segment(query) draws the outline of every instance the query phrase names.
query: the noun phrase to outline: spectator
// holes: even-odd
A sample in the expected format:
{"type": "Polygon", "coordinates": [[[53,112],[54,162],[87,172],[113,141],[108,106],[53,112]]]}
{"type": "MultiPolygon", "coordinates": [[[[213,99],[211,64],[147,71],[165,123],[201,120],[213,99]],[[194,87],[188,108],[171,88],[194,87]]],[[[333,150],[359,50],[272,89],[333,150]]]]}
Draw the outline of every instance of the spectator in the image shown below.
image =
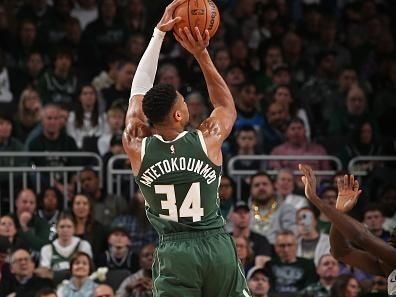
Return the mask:
{"type": "Polygon", "coordinates": [[[37,87],[42,100],[45,104],[49,103],[64,104],[71,108],[74,101],[74,97],[76,93],[78,83],[77,78],[72,69],[73,63],[73,57],[71,52],[67,49],[60,49],[54,54],[53,63],[53,69],[47,70],[39,80],[37,87]]]}
{"type": "Polygon", "coordinates": [[[65,25],[71,17],[70,13],[73,6],[73,2],[62,0],[58,0],[53,2],[52,8],[52,12],[50,15],[45,32],[41,32],[41,38],[45,38],[46,46],[52,47],[58,45],[59,43],[65,35],[65,25]]]}
{"type": "Polygon", "coordinates": [[[112,195],[107,194],[101,187],[98,175],[96,171],[91,168],[87,167],[81,171],[80,176],[81,191],[92,199],[95,219],[105,225],[110,225],[114,218],[122,214],[126,210],[127,204],[124,198],[120,196],[112,195]]]}
{"type": "Polygon", "coordinates": [[[129,0],[127,3],[126,8],[125,21],[129,34],[132,34],[136,32],[142,33],[146,33],[148,28],[147,23],[152,16],[148,17],[146,4],[141,0],[129,0]]]}
{"type": "MultiPolygon", "coordinates": [[[[315,155],[322,156],[327,155],[325,148],[318,144],[311,143],[307,140],[306,135],[304,123],[301,119],[297,118],[293,118],[289,123],[287,127],[286,134],[286,142],[274,148],[271,153],[272,156],[281,155],[315,155]]],[[[275,169],[286,168],[297,170],[299,161],[298,160],[294,161],[284,160],[282,161],[271,161],[270,166],[275,169]]],[[[307,160],[305,162],[317,170],[326,170],[330,169],[328,161],[321,161],[307,160]]]]}
{"type": "Polygon", "coordinates": [[[99,93],[104,89],[108,88],[113,85],[116,79],[117,74],[118,64],[120,61],[120,57],[114,54],[109,54],[106,59],[106,66],[104,70],[103,70],[98,74],[94,77],[91,84],[95,87],[96,91],[99,93]]]}
{"type": "Polygon", "coordinates": [[[152,272],[151,270],[154,266],[153,259],[153,255],[156,247],[152,244],[146,244],[142,249],[139,255],[140,270],[130,276],[123,281],[120,286],[116,293],[116,297],[153,297],[152,286],[152,272]]]}
{"type": "Polygon", "coordinates": [[[389,296],[387,290],[387,279],[383,276],[374,276],[374,278],[372,282],[372,287],[370,288],[370,292],[365,295],[365,297],[387,297],[389,296]]]}
{"type": "Polygon", "coordinates": [[[82,56],[84,62],[84,66],[91,70],[93,74],[96,73],[105,66],[97,61],[105,61],[105,57],[111,52],[119,52],[126,39],[126,31],[122,23],[122,19],[117,17],[117,1],[113,0],[104,0],[99,3],[99,14],[97,19],[87,25],[83,33],[82,40],[83,40],[82,47],[84,50],[82,56]]]}
{"type": "Polygon", "coordinates": [[[282,50],[280,46],[276,44],[269,44],[266,48],[262,56],[262,63],[263,65],[261,71],[257,74],[256,79],[256,83],[258,93],[264,94],[269,92],[273,85],[273,80],[272,82],[273,74],[273,69],[275,65],[282,64],[284,62],[283,57],[282,50]]]}
{"type": "Polygon", "coordinates": [[[220,48],[219,48],[215,51],[213,61],[214,59],[214,63],[217,69],[223,78],[225,77],[227,70],[231,64],[231,59],[230,54],[227,48],[223,47],[222,47],[220,48]]]}
{"type": "Polygon", "coordinates": [[[236,252],[239,260],[241,264],[245,275],[246,275],[247,271],[254,265],[254,258],[255,256],[251,246],[250,242],[247,237],[241,236],[236,236],[238,237],[233,237],[236,249],[236,252]]]}
{"type": "Polygon", "coordinates": [[[40,51],[43,49],[42,43],[38,37],[38,32],[36,23],[30,19],[27,18],[20,21],[18,25],[17,32],[17,40],[13,47],[11,51],[12,57],[14,61],[15,66],[20,69],[24,69],[27,62],[28,56],[31,52],[40,51]]]}
{"type": "MultiPolygon", "coordinates": [[[[59,152],[61,151],[70,152],[77,151],[77,147],[73,138],[72,138],[62,131],[60,119],[60,111],[59,107],[53,104],[48,104],[43,108],[42,117],[42,131],[38,136],[34,137],[28,145],[28,150],[34,152],[42,152],[46,151],[48,152],[55,151],[59,152]]],[[[77,162],[77,160],[61,156],[53,157],[55,156],[48,156],[46,157],[35,157],[31,158],[31,162],[36,166],[69,166],[77,162]]],[[[55,174],[55,184],[59,190],[63,192],[64,181],[62,176],[59,174],[55,174]]],[[[42,186],[49,186],[49,178],[48,174],[41,174],[42,182],[42,186]]],[[[70,175],[68,181],[74,182],[74,180],[70,175]]]]}
{"type": "Polygon", "coordinates": [[[330,119],[334,112],[334,103],[336,102],[335,97],[337,93],[336,68],[336,52],[327,50],[317,54],[316,59],[316,63],[318,66],[316,75],[306,82],[301,90],[302,105],[306,107],[308,115],[312,121],[312,135],[317,138],[322,138],[326,136],[328,131],[328,126],[330,119]]]}
{"type": "Polygon", "coordinates": [[[72,256],[78,251],[84,252],[92,258],[92,249],[90,243],[73,235],[75,229],[72,215],[66,214],[61,214],[56,224],[57,238],[53,242],[42,247],[40,255],[40,266],[42,273],[51,276],[55,272],[69,270],[70,266],[69,266],[72,256]]]}
{"type": "Polygon", "coordinates": [[[121,225],[125,226],[129,233],[129,237],[132,241],[131,248],[134,253],[138,253],[142,248],[145,244],[153,243],[158,241],[158,235],[149,222],[146,215],[144,198],[141,192],[137,191],[133,196],[129,203],[129,209],[127,213],[123,215],[116,217],[111,225],[121,225]]]}
{"type": "Polygon", "coordinates": [[[17,119],[15,123],[15,127],[14,134],[23,144],[25,141],[30,132],[37,126],[41,119],[42,109],[41,100],[38,92],[33,89],[25,89],[21,94],[18,106],[18,110],[17,119]]]}
{"type": "MultiPolygon", "coordinates": [[[[376,123],[375,122],[373,117],[369,111],[369,105],[368,107],[367,97],[363,89],[357,85],[353,85],[349,90],[347,94],[345,104],[346,108],[339,110],[335,113],[333,113],[329,123],[329,134],[334,134],[341,135],[347,137],[351,135],[351,132],[355,130],[362,121],[367,120],[371,121],[372,123],[376,123]]],[[[375,124],[373,132],[376,133],[378,128],[375,124]]]]}
{"type": "Polygon", "coordinates": [[[94,21],[98,18],[98,9],[97,4],[95,0],[77,0],[74,4],[74,6],[71,12],[71,16],[72,16],[78,19],[78,20],[81,25],[81,29],[84,30],[88,24],[94,21]]]}
{"type": "MultiPolygon", "coordinates": [[[[368,120],[363,120],[362,122],[357,124],[353,129],[349,138],[346,145],[342,148],[338,155],[342,163],[344,168],[347,169],[349,163],[353,158],[361,156],[376,156],[384,154],[384,150],[376,134],[375,127],[374,123],[368,120]]],[[[358,162],[360,163],[353,168],[356,170],[372,170],[375,166],[375,162],[358,162]]]]}
{"type": "Polygon", "coordinates": [[[248,272],[246,277],[247,283],[252,295],[252,297],[268,297],[268,293],[270,288],[270,285],[268,277],[264,268],[261,268],[257,266],[251,268],[248,272]]]}
{"type": "Polygon", "coordinates": [[[185,98],[185,99],[189,113],[189,121],[187,129],[190,130],[197,129],[206,118],[207,118],[208,114],[207,108],[203,97],[199,92],[194,92],[190,94],[185,98]]]}
{"type": "Polygon", "coordinates": [[[75,235],[80,238],[88,241],[91,245],[94,257],[96,257],[104,251],[106,247],[106,227],[96,220],[93,210],[93,205],[91,199],[87,196],[83,194],[77,194],[72,198],[71,203],[71,208],[75,230],[75,235]]]}
{"type": "Polygon", "coordinates": [[[181,79],[178,68],[173,64],[169,63],[165,63],[160,66],[158,70],[158,83],[165,84],[170,84],[175,87],[176,90],[180,90],[182,84],[181,79]]]}
{"type": "Polygon", "coordinates": [[[29,248],[35,252],[39,252],[43,245],[44,245],[48,242],[49,234],[49,227],[46,221],[41,218],[35,213],[37,204],[36,197],[35,193],[31,189],[25,188],[19,192],[18,196],[17,196],[15,205],[17,210],[13,216],[17,229],[18,235],[29,248]]]}
{"type": "Polygon", "coordinates": [[[275,236],[279,231],[287,228],[291,230],[295,230],[295,219],[296,211],[294,207],[288,204],[282,203],[277,203],[271,178],[266,173],[260,172],[251,177],[250,190],[251,218],[251,222],[250,224],[251,230],[266,237],[272,245],[275,243],[275,236]]]}
{"type": "Polygon", "coordinates": [[[94,269],[92,260],[89,255],[83,252],[79,251],[72,256],[70,263],[70,270],[71,276],[70,280],[66,283],[62,283],[62,285],[58,287],[57,294],[60,297],[88,296],[92,296],[97,285],[94,281],[89,278],[89,276],[93,271],[94,269]]]}
{"type": "Polygon", "coordinates": [[[284,105],[286,109],[287,114],[287,118],[289,119],[297,117],[303,120],[306,129],[306,135],[307,139],[311,139],[311,129],[308,117],[306,110],[298,105],[290,87],[284,84],[280,84],[274,88],[273,93],[272,100],[279,103],[284,105]]]}
{"type": "Polygon", "coordinates": [[[235,64],[231,64],[227,69],[224,79],[227,85],[230,90],[233,97],[233,98],[237,98],[239,94],[240,86],[245,82],[247,78],[247,74],[244,71],[240,66],[235,64]]]}
{"type": "Polygon", "coordinates": [[[330,290],[334,283],[334,282],[339,275],[339,270],[338,261],[334,257],[329,254],[323,254],[320,258],[317,266],[316,271],[319,277],[319,282],[309,285],[300,292],[299,296],[304,297],[330,297],[330,290]]]}
{"type": "MultiPolygon", "coordinates": [[[[12,86],[13,93],[15,98],[19,98],[23,90],[27,88],[37,88],[38,81],[43,72],[45,65],[45,58],[42,52],[36,50],[29,53],[27,59],[26,67],[19,69],[14,73],[14,77],[11,77],[12,86]]],[[[18,100],[14,100],[16,105],[18,102],[18,100]]]]}
{"type": "Polygon", "coordinates": [[[308,259],[314,260],[315,266],[318,266],[319,260],[323,255],[330,253],[330,246],[329,235],[322,233],[318,233],[316,229],[317,225],[317,221],[314,213],[312,209],[308,207],[303,207],[305,208],[300,208],[297,212],[296,221],[297,219],[297,256],[308,259]]]}
{"type": "MultiPolygon", "coordinates": [[[[132,82],[135,72],[137,67],[135,63],[131,61],[123,60],[125,61],[120,61],[117,65],[117,73],[115,83],[109,87],[101,90],[101,97],[104,108],[101,108],[102,111],[105,110],[107,111],[112,105],[115,102],[119,103],[121,106],[125,107],[125,111],[129,103],[131,82],[132,82]]],[[[105,0],[108,1],[115,1],[113,0],[105,0]]]]}
{"type": "Polygon", "coordinates": [[[278,198],[279,202],[287,203],[295,207],[297,211],[298,210],[309,205],[305,197],[298,195],[294,193],[295,187],[294,176],[292,171],[288,169],[280,169],[278,173],[274,184],[278,198]]]}
{"type": "Polygon", "coordinates": [[[71,51],[73,59],[74,69],[79,81],[85,81],[87,78],[83,76],[86,75],[86,70],[82,68],[82,62],[80,58],[81,54],[81,41],[82,31],[79,20],[74,17],[70,17],[65,21],[64,28],[64,37],[55,45],[58,47],[65,48],[69,48],[71,51]]]}
{"type": "Polygon", "coordinates": [[[238,201],[235,205],[233,209],[233,213],[231,214],[231,218],[233,225],[232,235],[236,238],[241,237],[248,239],[251,248],[253,252],[255,257],[260,256],[264,256],[268,259],[272,256],[272,248],[267,238],[251,230],[249,226],[251,218],[250,210],[249,205],[242,201],[238,201]]]}
{"type": "Polygon", "coordinates": [[[98,267],[107,267],[111,270],[119,270],[124,269],[128,270],[133,273],[137,271],[139,268],[138,254],[133,253],[130,248],[131,244],[131,240],[128,232],[126,228],[122,225],[113,225],[108,236],[108,240],[107,240],[109,248],[102,254],[101,254],[96,262],[98,267]]]}
{"type": "MultiPolygon", "coordinates": [[[[246,126],[241,126],[236,132],[236,148],[233,156],[242,155],[255,156],[260,154],[259,149],[257,144],[258,142],[258,137],[257,132],[253,126],[250,125],[246,126]]],[[[259,171],[264,169],[265,165],[263,161],[257,160],[240,160],[235,163],[234,168],[240,170],[254,170],[259,171]]]]}
{"type": "Polygon", "coordinates": [[[235,192],[235,184],[233,180],[228,176],[226,175],[222,175],[221,178],[219,187],[219,191],[220,207],[222,214],[223,218],[227,221],[229,220],[229,217],[232,211],[232,207],[236,201],[235,192]]]}
{"type": "Polygon", "coordinates": [[[289,32],[285,33],[282,39],[282,49],[284,54],[285,60],[288,64],[290,68],[292,76],[292,80],[296,82],[300,86],[308,80],[313,71],[312,67],[303,54],[303,41],[300,35],[292,31],[287,31],[289,32]]]}
{"type": "Polygon", "coordinates": [[[296,238],[293,232],[285,229],[277,234],[275,244],[275,251],[278,257],[270,260],[264,266],[270,282],[271,292],[287,297],[297,296],[299,291],[311,284],[317,281],[317,277],[313,261],[302,258],[296,256],[297,249],[296,242],[296,238]]]}
{"type": "Polygon", "coordinates": [[[240,91],[238,97],[235,98],[236,102],[237,118],[234,124],[234,129],[238,130],[244,126],[252,126],[259,133],[263,125],[264,119],[262,115],[258,112],[257,108],[259,101],[256,91],[255,85],[251,82],[247,81],[240,86],[240,91]]]}
{"type": "Polygon", "coordinates": [[[75,110],[70,112],[67,122],[67,132],[69,136],[73,137],[76,143],[78,148],[81,149],[83,144],[84,137],[90,137],[94,136],[98,137],[103,134],[105,127],[105,120],[102,114],[99,113],[99,109],[97,95],[96,91],[93,86],[89,85],[83,85],[80,89],[78,99],[75,110]]]}
{"type": "Polygon", "coordinates": [[[115,294],[113,290],[109,285],[103,284],[99,284],[95,289],[93,297],[115,297],[115,294]]]}
{"type": "Polygon", "coordinates": [[[287,112],[286,107],[282,104],[275,102],[271,102],[266,111],[266,115],[263,130],[262,128],[263,136],[263,149],[266,154],[269,154],[273,149],[275,147],[283,143],[285,138],[284,134],[286,130],[288,121],[287,112]]]}
{"type": "Polygon", "coordinates": [[[126,54],[128,58],[129,59],[134,62],[137,63],[139,62],[142,56],[147,45],[146,46],[146,41],[145,37],[143,33],[136,32],[131,35],[128,39],[126,43],[126,48],[127,52],[126,54]]]}
{"type": "Polygon", "coordinates": [[[335,280],[331,288],[330,295],[330,297],[357,297],[359,294],[359,290],[360,290],[358,281],[352,276],[350,275],[339,275],[335,280]]]}
{"type": "Polygon", "coordinates": [[[41,278],[35,275],[34,274],[35,265],[30,254],[27,250],[23,249],[18,249],[13,252],[10,260],[11,268],[11,272],[14,277],[8,280],[2,278],[0,289],[0,296],[30,297],[34,297],[36,292],[41,289],[48,287],[52,287],[52,283],[47,279],[41,278]]]}
{"type": "Polygon", "coordinates": [[[0,236],[7,239],[10,245],[9,244],[9,249],[13,251],[19,248],[27,248],[27,246],[21,238],[17,231],[16,225],[14,220],[12,216],[10,215],[5,215],[1,217],[0,218],[0,236]]]}
{"type": "Polygon", "coordinates": [[[56,235],[56,225],[60,214],[64,206],[62,194],[57,188],[53,187],[49,187],[40,194],[38,198],[38,209],[37,213],[39,217],[45,220],[48,224],[50,228],[50,232],[49,239],[51,241],[55,239],[56,235]]]}
{"type": "MultiPolygon", "coordinates": [[[[11,114],[0,111],[0,152],[6,152],[11,151],[18,152],[23,151],[24,148],[22,143],[16,138],[12,137],[13,126],[13,122],[11,114]]],[[[2,199],[2,203],[4,207],[5,200],[9,198],[9,177],[8,173],[0,173],[0,195],[2,199]]],[[[25,162],[24,158],[16,157],[18,158],[10,157],[0,157],[0,167],[5,167],[22,166],[25,162]]]]}
{"type": "Polygon", "coordinates": [[[367,227],[367,229],[373,233],[376,236],[382,239],[386,242],[389,242],[391,235],[389,231],[385,230],[384,231],[383,225],[385,221],[384,215],[383,214],[379,206],[375,205],[371,205],[364,210],[363,215],[363,222],[367,227]]]}
{"type": "Polygon", "coordinates": [[[110,143],[112,136],[118,133],[123,133],[122,129],[124,124],[125,110],[119,106],[114,105],[109,108],[106,114],[107,114],[107,123],[108,129],[98,138],[97,143],[97,149],[101,156],[104,156],[110,149],[110,143]]]}
{"type": "MultiPolygon", "coordinates": [[[[332,186],[325,186],[324,188],[319,191],[319,196],[324,202],[330,206],[335,208],[336,203],[338,194],[338,191],[336,187],[332,186]]],[[[321,212],[319,215],[317,225],[317,229],[319,233],[322,233],[329,234],[331,225],[330,221],[325,214],[321,212]]]]}
{"type": "Polygon", "coordinates": [[[280,64],[274,66],[272,72],[273,70],[273,79],[272,77],[274,88],[273,86],[274,90],[277,86],[284,85],[282,86],[287,86],[291,84],[291,76],[289,66],[286,64],[280,64]]]}

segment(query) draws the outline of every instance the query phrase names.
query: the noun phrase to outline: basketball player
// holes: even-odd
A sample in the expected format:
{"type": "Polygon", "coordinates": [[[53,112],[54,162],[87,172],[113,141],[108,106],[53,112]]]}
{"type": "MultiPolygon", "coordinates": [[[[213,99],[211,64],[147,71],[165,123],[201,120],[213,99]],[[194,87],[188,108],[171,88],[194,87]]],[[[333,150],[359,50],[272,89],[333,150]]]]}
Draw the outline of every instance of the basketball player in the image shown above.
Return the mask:
{"type": "Polygon", "coordinates": [[[322,202],[316,194],[316,180],[311,168],[307,165],[300,165],[300,169],[304,175],[302,179],[305,186],[305,191],[307,198],[327,216],[331,220],[332,224],[330,235],[331,251],[334,257],[343,262],[350,265],[361,269],[371,274],[376,275],[388,276],[388,294],[392,297],[396,297],[396,228],[391,235],[390,245],[374,235],[365,227],[360,223],[348,215],[344,214],[352,209],[356,203],[361,192],[358,182],[354,180],[354,177],[345,175],[344,180],[338,179],[338,195],[336,209],[322,202]],[[360,248],[358,249],[352,246],[350,242],[360,248]]]}
{"type": "Polygon", "coordinates": [[[222,162],[221,145],[231,131],[236,115],[233,99],[228,88],[214,66],[206,48],[209,43],[209,32],[204,32],[203,38],[197,28],[192,32],[186,28],[179,30],[177,39],[181,45],[193,55],[199,64],[206,81],[209,94],[214,109],[210,117],[205,120],[196,131],[191,132],[183,131],[189,120],[188,110],[182,95],[169,85],[153,85],[162,41],[166,32],[180,19],[171,17],[175,8],[184,0],[174,0],[166,9],[162,18],[154,30],[153,36],[140,62],[132,83],[130,104],[127,114],[123,144],[131,163],[134,176],[146,200],[146,212],[151,223],[160,235],[160,242],[154,255],[153,272],[153,294],[157,297],[217,297],[250,296],[245,279],[237,258],[235,247],[231,238],[224,230],[224,224],[219,207],[218,190],[222,162]],[[147,124],[147,120],[151,125],[151,130],[147,124]]]}

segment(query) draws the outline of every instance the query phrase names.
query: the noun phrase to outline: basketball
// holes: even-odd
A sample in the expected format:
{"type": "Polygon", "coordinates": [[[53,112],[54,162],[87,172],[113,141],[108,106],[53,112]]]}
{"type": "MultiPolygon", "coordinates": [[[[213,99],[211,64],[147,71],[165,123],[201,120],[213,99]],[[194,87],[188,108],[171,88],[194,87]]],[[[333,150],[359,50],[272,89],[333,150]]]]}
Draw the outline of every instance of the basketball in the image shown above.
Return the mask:
{"type": "Polygon", "coordinates": [[[214,36],[219,26],[220,18],[219,12],[217,7],[213,1],[209,0],[188,0],[180,5],[175,9],[173,17],[181,16],[181,20],[174,25],[174,30],[177,35],[180,28],[188,27],[194,36],[194,27],[198,27],[203,35],[206,28],[209,32],[210,37],[214,36]]]}

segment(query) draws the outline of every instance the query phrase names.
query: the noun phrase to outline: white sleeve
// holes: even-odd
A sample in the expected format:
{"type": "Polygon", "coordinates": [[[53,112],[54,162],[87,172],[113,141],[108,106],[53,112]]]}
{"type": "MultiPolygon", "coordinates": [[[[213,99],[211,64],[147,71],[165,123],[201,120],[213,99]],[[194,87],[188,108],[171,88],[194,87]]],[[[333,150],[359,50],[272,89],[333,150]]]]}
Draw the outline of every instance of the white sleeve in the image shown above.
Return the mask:
{"type": "Polygon", "coordinates": [[[50,269],[51,269],[50,264],[51,266],[52,248],[50,244],[49,244],[42,246],[40,253],[40,261],[39,266],[42,267],[46,267],[50,269]]]}
{"type": "Polygon", "coordinates": [[[147,91],[151,89],[154,83],[156,73],[157,69],[159,56],[163,40],[166,33],[159,30],[160,29],[155,28],[151,39],[149,44],[142,57],[140,61],[133,79],[130,95],[130,101],[134,95],[144,95],[147,91]]]}
{"type": "Polygon", "coordinates": [[[85,240],[82,240],[79,247],[79,251],[80,251],[87,253],[92,259],[93,255],[93,254],[91,246],[89,242],[85,240]]]}

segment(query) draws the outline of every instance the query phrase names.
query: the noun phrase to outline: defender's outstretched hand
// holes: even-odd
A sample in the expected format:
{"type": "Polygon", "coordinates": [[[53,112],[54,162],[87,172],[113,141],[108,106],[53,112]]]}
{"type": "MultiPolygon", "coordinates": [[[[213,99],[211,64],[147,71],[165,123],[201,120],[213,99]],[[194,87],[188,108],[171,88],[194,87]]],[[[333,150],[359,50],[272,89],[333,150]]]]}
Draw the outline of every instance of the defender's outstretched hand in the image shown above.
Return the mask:
{"type": "Polygon", "coordinates": [[[305,187],[305,194],[308,199],[313,203],[315,204],[315,202],[318,198],[316,194],[316,178],[311,167],[309,165],[303,164],[299,164],[299,168],[301,172],[305,175],[302,176],[302,181],[305,187]]]}
{"type": "Polygon", "coordinates": [[[181,17],[173,17],[174,12],[177,7],[186,1],[187,0],[174,0],[167,6],[163,15],[156,27],[160,30],[160,31],[165,32],[172,30],[175,24],[181,20],[181,17]]]}
{"type": "Polygon", "coordinates": [[[195,27],[193,32],[190,31],[189,28],[185,27],[184,30],[180,28],[178,34],[174,33],[174,36],[177,41],[188,51],[195,57],[196,57],[203,52],[204,52],[209,44],[209,38],[210,40],[209,31],[205,29],[204,35],[203,37],[198,27],[195,27]],[[196,38],[193,37],[193,33],[194,34],[196,38]]]}
{"type": "Polygon", "coordinates": [[[362,191],[359,188],[359,184],[357,180],[355,180],[353,175],[345,175],[343,179],[339,178],[337,179],[338,195],[336,204],[336,208],[341,211],[345,213],[349,211],[355,206],[360,195],[362,191]]]}

